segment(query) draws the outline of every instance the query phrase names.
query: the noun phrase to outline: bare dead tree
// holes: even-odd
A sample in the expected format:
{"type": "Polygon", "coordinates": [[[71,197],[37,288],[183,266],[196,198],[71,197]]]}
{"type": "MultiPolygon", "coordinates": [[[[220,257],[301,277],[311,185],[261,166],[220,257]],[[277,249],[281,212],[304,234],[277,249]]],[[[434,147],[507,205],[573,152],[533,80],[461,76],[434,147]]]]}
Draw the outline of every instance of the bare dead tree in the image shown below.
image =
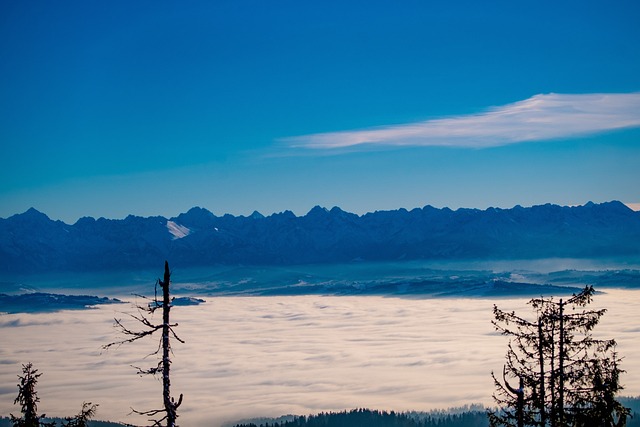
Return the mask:
{"type": "MultiPolygon", "coordinates": [[[[164,278],[155,283],[162,288],[162,301],[158,301],[157,290],[154,297],[147,305],[136,305],[139,315],[129,315],[143,325],[143,329],[139,330],[130,329],[124,325],[121,319],[114,319],[116,328],[124,335],[123,339],[108,344],[102,347],[106,350],[111,347],[134,342],[160,331],[161,335],[158,347],[151,355],[162,355],[157,365],[148,369],[136,368],[139,375],[162,375],[163,393],[163,408],[144,411],[131,410],[135,413],[149,417],[149,421],[153,423],[152,427],[162,427],[165,421],[167,427],[176,427],[177,411],[184,397],[181,393],[177,401],[171,396],[170,388],[171,344],[170,337],[175,338],[178,342],[185,343],[177,335],[173,329],[179,325],[175,323],[170,323],[170,314],[171,304],[173,300],[170,296],[170,272],[168,262],[165,261],[164,278]],[[153,315],[160,307],[162,311],[162,323],[154,323],[152,319],[153,315]],[[163,414],[160,419],[154,418],[163,414]]],[[[149,300],[149,298],[139,295],[143,299],[149,300]]]]}

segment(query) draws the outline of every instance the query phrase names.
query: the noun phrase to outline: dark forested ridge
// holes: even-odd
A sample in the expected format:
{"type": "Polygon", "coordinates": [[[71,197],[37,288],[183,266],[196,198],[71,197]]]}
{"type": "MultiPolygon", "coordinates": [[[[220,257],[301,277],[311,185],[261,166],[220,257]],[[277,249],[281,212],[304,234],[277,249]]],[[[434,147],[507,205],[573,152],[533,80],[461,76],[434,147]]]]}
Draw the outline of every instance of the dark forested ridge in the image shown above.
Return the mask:
{"type": "MultiPolygon", "coordinates": [[[[127,425],[125,424],[106,421],[95,420],[91,420],[86,424],[90,427],[124,427],[127,425]]],[[[55,422],[55,426],[62,426],[64,422],[69,422],[63,418],[50,417],[46,417],[41,420],[46,423],[55,422]]],[[[0,427],[14,427],[14,424],[12,423],[10,418],[0,416],[0,427]]]]}
{"type": "Polygon", "coordinates": [[[115,304],[123,302],[112,298],[84,295],[68,295],[37,292],[31,292],[18,295],[8,295],[0,292],[0,313],[17,313],[40,312],[52,312],[61,310],[80,309],[102,304],[115,304]]]}
{"type": "Polygon", "coordinates": [[[237,424],[236,427],[433,427],[485,427],[489,425],[486,413],[482,411],[470,411],[458,413],[441,413],[437,414],[419,413],[412,414],[362,409],[356,409],[349,411],[321,413],[316,415],[303,416],[295,417],[291,420],[267,422],[259,424],[250,423],[246,424],[237,424]]]}
{"type": "MultiPolygon", "coordinates": [[[[321,413],[316,415],[298,416],[288,420],[279,420],[267,421],[256,424],[251,422],[242,424],[236,424],[235,427],[489,427],[487,412],[479,410],[457,411],[441,411],[425,413],[407,413],[391,412],[363,409],[355,409],[350,411],[321,413]]],[[[640,416],[639,412],[633,412],[633,417],[627,421],[626,427],[640,427],[640,416]]]]}
{"type": "MultiPolygon", "coordinates": [[[[259,423],[250,423],[236,424],[235,427],[485,427],[489,425],[487,416],[484,411],[473,410],[457,413],[449,413],[445,411],[438,413],[404,413],[390,412],[362,409],[348,411],[323,413],[315,415],[293,417],[291,420],[280,420],[266,421],[259,423]]],[[[105,421],[92,420],[88,422],[88,427],[121,427],[125,424],[105,421]]],[[[626,427],[640,427],[640,413],[633,411],[633,417],[627,421],[626,427]]],[[[0,416],[0,427],[13,427],[10,418],[0,416]]],[[[65,420],[60,418],[45,418],[44,421],[56,421],[58,426],[65,420]]]]}
{"type": "Polygon", "coordinates": [[[170,219],[159,216],[146,218],[131,216],[121,220],[82,218],[72,225],[50,219],[44,214],[33,209],[0,221],[0,272],[91,271],[150,268],[160,259],[171,259],[176,267],[217,265],[221,264],[278,265],[363,261],[386,261],[420,259],[524,259],[562,257],[584,258],[640,256],[640,212],[635,212],[622,203],[614,201],[600,204],[588,203],[582,206],[570,207],[549,204],[527,208],[517,206],[511,209],[439,209],[429,206],[411,210],[379,211],[358,216],[335,207],[329,210],[317,206],[300,218],[288,211],[266,217],[256,212],[249,216],[215,215],[205,209],[195,208],[170,219]]]}

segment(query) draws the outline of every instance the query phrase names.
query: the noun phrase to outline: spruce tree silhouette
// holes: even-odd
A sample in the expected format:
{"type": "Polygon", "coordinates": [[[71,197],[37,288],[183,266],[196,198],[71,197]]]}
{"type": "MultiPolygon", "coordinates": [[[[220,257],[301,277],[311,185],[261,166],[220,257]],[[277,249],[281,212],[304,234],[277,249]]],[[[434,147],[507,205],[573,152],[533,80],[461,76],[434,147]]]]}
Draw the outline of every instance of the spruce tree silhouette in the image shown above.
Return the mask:
{"type": "Polygon", "coordinates": [[[14,401],[14,404],[20,404],[23,416],[20,419],[11,414],[10,415],[14,427],[51,427],[55,426],[55,422],[51,423],[45,423],[40,420],[46,416],[44,414],[40,416],[37,415],[37,404],[39,400],[36,389],[37,382],[42,373],[38,373],[38,370],[33,367],[32,362],[22,366],[23,376],[18,376],[21,382],[17,385],[19,390],[18,395],[14,401]]]}
{"type": "Polygon", "coordinates": [[[630,411],[616,400],[615,396],[622,388],[618,378],[622,372],[613,339],[604,340],[594,338],[591,333],[607,310],[591,310],[584,308],[591,303],[595,290],[588,285],[584,290],[568,299],[538,298],[528,301],[536,316],[536,320],[530,320],[494,307],[494,319],[492,323],[497,331],[510,338],[508,345],[502,382],[492,373],[495,387],[494,399],[499,406],[498,410],[489,411],[491,426],[534,426],[547,427],[584,426],[601,427],[624,426],[630,411]],[[515,388],[508,383],[507,376],[518,379],[519,387],[515,388]]]}
{"type": "Polygon", "coordinates": [[[83,402],[83,406],[80,412],[74,417],[70,417],[66,418],[66,423],[62,423],[62,427],[87,427],[89,420],[91,420],[95,414],[97,409],[98,404],[93,404],[90,402],[83,402]]]}

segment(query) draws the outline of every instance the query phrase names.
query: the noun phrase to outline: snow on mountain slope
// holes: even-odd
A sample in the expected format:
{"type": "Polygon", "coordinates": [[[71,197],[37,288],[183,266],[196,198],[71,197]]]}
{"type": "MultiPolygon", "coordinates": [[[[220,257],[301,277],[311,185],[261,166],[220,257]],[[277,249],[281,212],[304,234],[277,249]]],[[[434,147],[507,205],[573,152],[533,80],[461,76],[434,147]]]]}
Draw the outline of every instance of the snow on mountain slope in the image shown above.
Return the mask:
{"type": "Polygon", "coordinates": [[[167,224],[167,228],[169,232],[172,236],[172,240],[180,239],[185,237],[192,233],[190,229],[175,222],[168,219],[167,224]]]}
{"type": "Polygon", "coordinates": [[[256,212],[249,216],[215,215],[203,208],[193,208],[175,218],[129,216],[121,220],[82,218],[72,225],[52,220],[34,209],[0,221],[0,271],[21,273],[143,268],[155,266],[159,260],[169,259],[174,266],[249,265],[283,265],[367,261],[474,259],[506,259],[640,257],[640,212],[634,212],[619,201],[570,207],[549,204],[527,208],[517,206],[511,209],[440,209],[429,206],[410,210],[378,211],[359,216],[334,207],[331,211],[317,206],[300,218],[289,211],[264,217],[256,212]]]}

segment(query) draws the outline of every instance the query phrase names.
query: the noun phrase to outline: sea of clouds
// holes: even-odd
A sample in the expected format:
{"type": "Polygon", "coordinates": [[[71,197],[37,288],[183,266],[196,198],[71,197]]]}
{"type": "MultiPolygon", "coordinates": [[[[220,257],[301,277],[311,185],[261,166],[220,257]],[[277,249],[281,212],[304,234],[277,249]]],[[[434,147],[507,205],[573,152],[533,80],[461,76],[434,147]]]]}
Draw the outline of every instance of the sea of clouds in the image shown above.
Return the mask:
{"type": "MultiPolygon", "coordinates": [[[[288,297],[214,297],[199,306],[175,307],[171,316],[181,325],[176,329],[185,344],[174,341],[172,388],[174,396],[184,393],[179,420],[182,425],[214,425],[255,416],[275,416],[365,407],[392,410],[426,410],[475,403],[491,404],[492,383],[490,371],[501,372],[507,340],[493,331],[491,322],[493,304],[529,315],[525,299],[413,299],[370,297],[292,296],[288,297]]],[[[150,339],[104,351],[100,347],[120,338],[113,326],[113,317],[122,318],[131,329],[139,327],[126,313],[137,313],[129,303],[86,310],[39,314],[0,314],[2,341],[0,349],[0,415],[19,414],[20,408],[13,404],[22,363],[32,362],[43,374],[38,385],[40,413],[59,416],[77,414],[84,400],[100,404],[97,418],[136,423],[143,421],[130,413],[132,408],[143,410],[161,407],[161,385],[159,378],[139,377],[131,366],[152,367],[158,362],[155,356],[144,357],[158,349],[158,340],[150,339]]],[[[614,289],[596,296],[594,306],[609,309],[596,331],[598,337],[616,338],[623,360],[625,395],[640,395],[640,291],[614,289]]]]}

